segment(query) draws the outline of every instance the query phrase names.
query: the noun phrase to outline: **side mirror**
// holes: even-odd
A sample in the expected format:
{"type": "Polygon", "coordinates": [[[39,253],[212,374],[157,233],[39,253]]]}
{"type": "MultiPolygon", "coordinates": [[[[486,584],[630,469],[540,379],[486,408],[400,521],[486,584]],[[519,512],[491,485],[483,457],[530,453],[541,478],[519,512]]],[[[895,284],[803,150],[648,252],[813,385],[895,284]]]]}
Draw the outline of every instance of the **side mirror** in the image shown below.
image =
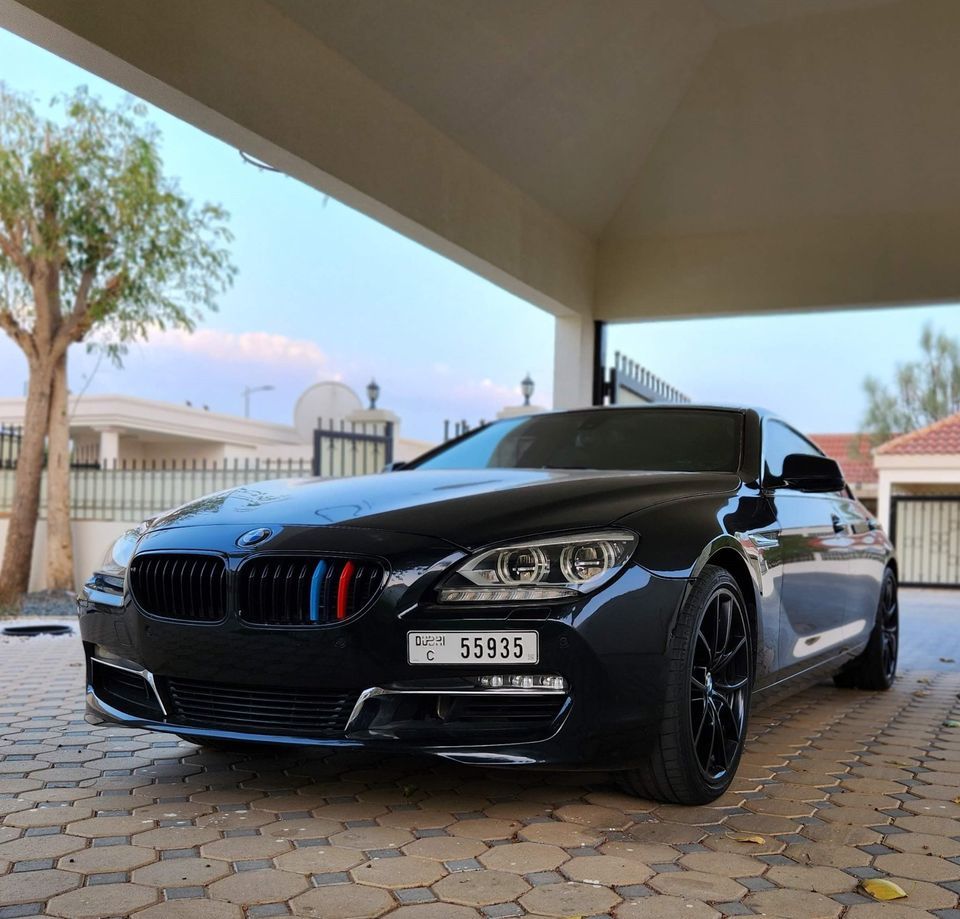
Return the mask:
{"type": "Polygon", "coordinates": [[[783,484],[796,490],[808,492],[834,492],[842,490],[846,485],[839,465],[835,460],[823,456],[803,454],[789,454],[784,458],[782,477],[783,484]]]}
{"type": "Polygon", "coordinates": [[[395,462],[388,463],[382,468],[381,472],[384,473],[392,472],[400,470],[406,467],[407,463],[403,461],[393,461],[395,462]]]}

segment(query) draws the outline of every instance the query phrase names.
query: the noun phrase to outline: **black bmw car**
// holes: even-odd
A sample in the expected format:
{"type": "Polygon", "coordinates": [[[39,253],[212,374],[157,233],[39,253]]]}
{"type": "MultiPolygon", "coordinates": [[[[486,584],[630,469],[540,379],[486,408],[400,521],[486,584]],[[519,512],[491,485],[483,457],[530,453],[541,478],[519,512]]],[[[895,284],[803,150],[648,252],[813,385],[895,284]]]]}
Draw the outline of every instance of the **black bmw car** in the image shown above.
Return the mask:
{"type": "Polygon", "coordinates": [[[837,464],[781,419],[751,408],[656,405],[557,412],[499,421],[449,443],[396,471],[353,479],[267,482],[214,494],[174,510],[120,537],[78,600],[86,658],[88,720],[153,728],[213,746],[261,742],[428,752],[467,764],[615,769],[629,790],[665,801],[701,804],[724,793],[738,766],[751,704],[833,674],[838,684],[885,690],[895,677],[898,637],[896,566],[890,541],[846,486],[837,464]]]}

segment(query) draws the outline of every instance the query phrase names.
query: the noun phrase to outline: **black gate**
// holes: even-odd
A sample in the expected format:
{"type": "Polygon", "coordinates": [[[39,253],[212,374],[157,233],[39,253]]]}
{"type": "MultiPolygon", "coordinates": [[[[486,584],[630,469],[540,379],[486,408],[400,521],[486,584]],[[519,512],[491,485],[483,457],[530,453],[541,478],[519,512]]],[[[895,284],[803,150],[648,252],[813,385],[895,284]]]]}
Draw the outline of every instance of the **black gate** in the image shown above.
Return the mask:
{"type": "Polygon", "coordinates": [[[333,477],[343,477],[381,472],[385,466],[393,462],[393,422],[347,422],[340,419],[339,423],[330,420],[325,427],[322,421],[314,433],[312,472],[314,476],[333,477]]]}
{"type": "Polygon", "coordinates": [[[892,499],[891,537],[896,547],[901,583],[907,586],[919,586],[949,588],[960,588],[960,495],[933,495],[929,496],[897,496],[892,499]]]}

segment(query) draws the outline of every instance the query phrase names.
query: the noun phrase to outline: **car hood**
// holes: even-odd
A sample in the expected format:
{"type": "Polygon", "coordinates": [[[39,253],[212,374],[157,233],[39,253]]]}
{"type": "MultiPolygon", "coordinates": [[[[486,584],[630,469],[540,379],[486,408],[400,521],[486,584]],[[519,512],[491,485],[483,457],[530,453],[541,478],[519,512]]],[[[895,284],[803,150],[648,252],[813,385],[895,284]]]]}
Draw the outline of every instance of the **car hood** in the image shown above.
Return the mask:
{"type": "Polygon", "coordinates": [[[314,525],[365,528],[435,537],[465,549],[526,535],[611,524],[624,515],[659,504],[694,495],[731,493],[740,482],[734,474],[570,471],[551,470],[484,469],[480,470],[411,470],[343,479],[270,481],[241,486],[193,501],[156,519],[154,528],[217,525],[272,527],[314,525]]]}

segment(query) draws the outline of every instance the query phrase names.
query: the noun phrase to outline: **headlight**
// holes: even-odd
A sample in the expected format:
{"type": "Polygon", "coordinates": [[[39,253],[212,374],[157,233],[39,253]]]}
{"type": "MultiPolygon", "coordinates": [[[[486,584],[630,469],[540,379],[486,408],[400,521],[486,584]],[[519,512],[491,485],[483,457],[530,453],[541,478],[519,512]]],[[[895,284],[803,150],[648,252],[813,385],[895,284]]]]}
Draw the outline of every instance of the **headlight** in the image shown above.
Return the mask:
{"type": "Polygon", "coordinates": [[[101,575],[122,580],[124,578],[138,540],[147,529],[151,521],[146,521],[138,526],[124,532],[111,546],[105,554],[103,561],[97,570],[101,575]]]}
{"type": "Polygon", "coordinates": [[[485,550],[461,563],[441,584],[439,598],[441,602],[504,602],[558,599],[580,595],[595,590],[615,576],[628,562],[637,544],[637,535],[625,530],[607,530],[521,541],[485,550]]]}

